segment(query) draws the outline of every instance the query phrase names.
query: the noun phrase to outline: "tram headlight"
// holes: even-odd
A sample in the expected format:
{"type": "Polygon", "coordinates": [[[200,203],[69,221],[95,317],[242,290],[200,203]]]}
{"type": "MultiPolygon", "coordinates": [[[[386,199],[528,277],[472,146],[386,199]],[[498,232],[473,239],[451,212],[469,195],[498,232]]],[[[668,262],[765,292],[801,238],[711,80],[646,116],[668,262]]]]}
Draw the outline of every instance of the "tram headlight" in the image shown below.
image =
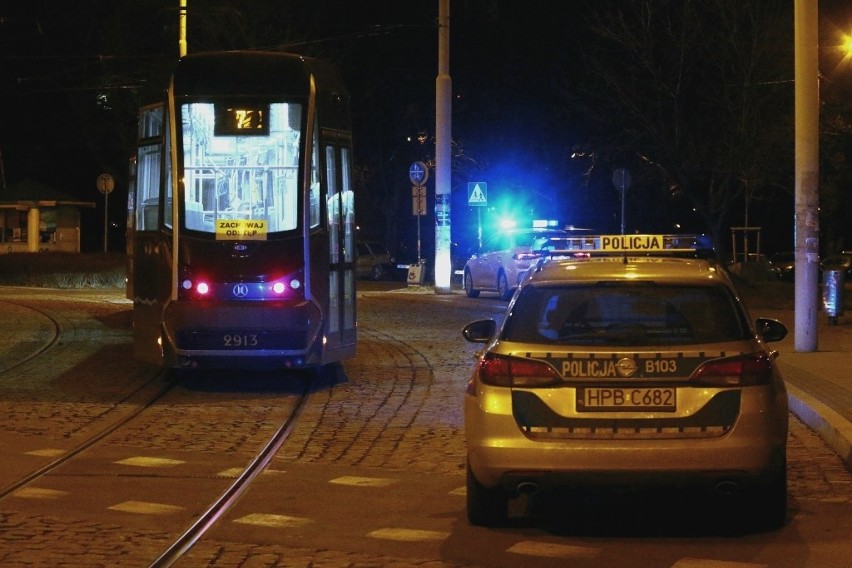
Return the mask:
{"type": "Polygon", "coordinates": [[[209,285],[205,282],[200,282],[196,284],[196,292],[200,295],[206,295],[210,290],[210,289],[209,285]]]}
{"type": "Polygon", "coordinates": [[[298,279],[294,279],[290,281],[290,284],[291,288],[295,289],[299,289],[301,287],[301,283],[298,279]]]}
{"type": "Polygon", "coordinates": [[[285,292],[286,288],[285,284],[282,282],[275,282],[272,286],[272,288],[273,292],[277,294],[281,294],[285,292]]]}

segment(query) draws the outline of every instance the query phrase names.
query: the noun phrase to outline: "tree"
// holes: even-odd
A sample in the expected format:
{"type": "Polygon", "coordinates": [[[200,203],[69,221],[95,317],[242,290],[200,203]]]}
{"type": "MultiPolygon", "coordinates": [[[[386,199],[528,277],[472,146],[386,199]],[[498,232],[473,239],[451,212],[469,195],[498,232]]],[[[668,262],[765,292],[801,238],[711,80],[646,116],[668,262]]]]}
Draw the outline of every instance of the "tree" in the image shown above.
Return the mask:
{"type": "Polygon", "coordinates": [[[651,194],[657,201],[655,209],[670,207],[676,198],[684,197],[702,220],[718,250],[725,250],[726,231],[733,218],[742,219],[734,208],[789,194],[792,183],[792,54],[792,18],[790,2],[755,0],[643,0],[632,2],[607,3],[591,11],[587,18],[591,39],[578,47],[584,64],[579,85],[565,85],[570,103],[569,117],[587,125],[588,136],[581,144],[596,155],[597,168],[606,167],[608,180],[615,166],[629,167],[634,177],[634,195],[651,194]]]}

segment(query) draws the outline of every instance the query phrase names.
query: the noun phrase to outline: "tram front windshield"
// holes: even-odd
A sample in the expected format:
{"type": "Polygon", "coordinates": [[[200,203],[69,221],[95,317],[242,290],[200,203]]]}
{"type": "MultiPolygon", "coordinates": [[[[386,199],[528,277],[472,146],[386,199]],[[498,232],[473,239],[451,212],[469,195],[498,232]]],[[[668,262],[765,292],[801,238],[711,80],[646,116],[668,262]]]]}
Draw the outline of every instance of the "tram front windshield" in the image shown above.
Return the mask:
{"type": "MultiPolygon", "coordinates": [[[[182,105],[180,110],[185,190],[184,197],[185,229],[209,234],[217,239],[266,239],[268,234],[296,230],[299,226],[299,165],[302,105],[290,103],[236,104],[197,102],[182,105]]],[[[319,197],[312,194],[318,190],[318,183],[312,183],[311,201],[319,197]]]]}

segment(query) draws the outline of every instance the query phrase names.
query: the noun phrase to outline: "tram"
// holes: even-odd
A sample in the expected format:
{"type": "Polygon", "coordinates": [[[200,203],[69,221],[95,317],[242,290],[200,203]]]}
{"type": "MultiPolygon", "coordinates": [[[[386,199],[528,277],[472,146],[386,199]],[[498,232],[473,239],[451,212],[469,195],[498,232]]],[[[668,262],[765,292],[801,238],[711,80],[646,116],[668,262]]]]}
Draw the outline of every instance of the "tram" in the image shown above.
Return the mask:
{"type": "Polygon", "coordinates": [[[211,368],[314,369],[355,355],[356,343],[354,191],[351,184],[352,142],[348,95],[336,69],[326,63],[292,54],[237,51],[186,55],[177,63],[162,99],[139,109],[137,153],[131,163],[127,226],[128,297],[133,303],[134,354],[137,359],[172,369],[211,368]]]}

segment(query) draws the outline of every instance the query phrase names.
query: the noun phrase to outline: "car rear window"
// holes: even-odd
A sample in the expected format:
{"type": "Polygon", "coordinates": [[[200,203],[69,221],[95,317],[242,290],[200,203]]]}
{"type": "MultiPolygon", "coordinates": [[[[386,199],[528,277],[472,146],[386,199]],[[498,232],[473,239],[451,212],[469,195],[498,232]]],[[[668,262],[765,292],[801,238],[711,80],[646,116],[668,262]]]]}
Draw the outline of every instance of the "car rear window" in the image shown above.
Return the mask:
{"type": "Polygon", "coordinates": [[[686,345],[740,340],[748,338],[750,334],[743,314],[730,291],[722,286],[677,286],[637,283],[614,282],[591,285],[575,285],[559,287],[543,287],[529,286],[522,290],[504,327],[503,339],[520,342],[564,345],[633,346],[686,345]]]}

